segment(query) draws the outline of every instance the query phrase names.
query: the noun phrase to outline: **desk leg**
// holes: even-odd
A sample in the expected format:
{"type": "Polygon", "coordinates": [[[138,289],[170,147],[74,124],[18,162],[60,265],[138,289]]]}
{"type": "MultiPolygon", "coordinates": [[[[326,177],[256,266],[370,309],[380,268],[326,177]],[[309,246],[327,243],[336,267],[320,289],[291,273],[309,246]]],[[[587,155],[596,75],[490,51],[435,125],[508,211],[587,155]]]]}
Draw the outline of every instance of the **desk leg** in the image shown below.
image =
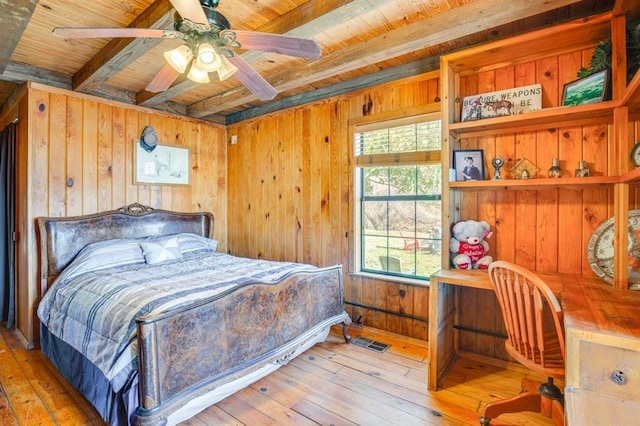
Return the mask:
{"type": "Polygon", "coordinates": [[[454,328],[455,312],[455,286],[441,282],[437,277],[431,277],[429,295],[430,306],[429,307],[429,356],[427,378],[427,386],[429,390],[435,391],[440,387],[440,383],[446,372],[451,366],[457,355],[457,346],[455,343],[455,332],[454,328]]]}
{"type": "Polygon", "coordinates": [[[438,357],[437,339],[439,318],[438,305],[439,279],[435,277],[431,277],[430,281],[429,296],[429,314],[428,333],[429,355],[427,377],[427,387],[429,391],[437,391],[438,365],[437,361],[438,357]]]}

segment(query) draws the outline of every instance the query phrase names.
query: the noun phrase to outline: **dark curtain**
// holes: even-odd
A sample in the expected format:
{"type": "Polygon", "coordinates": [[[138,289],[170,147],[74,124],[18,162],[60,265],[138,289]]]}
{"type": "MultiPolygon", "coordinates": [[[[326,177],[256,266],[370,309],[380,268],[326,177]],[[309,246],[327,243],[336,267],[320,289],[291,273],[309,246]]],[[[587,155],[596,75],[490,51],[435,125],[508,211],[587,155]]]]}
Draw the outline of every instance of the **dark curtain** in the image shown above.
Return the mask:
{"type": "Polygon", "coordinates": [[[7,322],[7,328],[13,328],[15,320],[15,245],[13,239],[15,228],[15,163],[16,141],[16,124],[12,123],[3,129],[0,135],[0,250],[0,322],[7,322]]]}

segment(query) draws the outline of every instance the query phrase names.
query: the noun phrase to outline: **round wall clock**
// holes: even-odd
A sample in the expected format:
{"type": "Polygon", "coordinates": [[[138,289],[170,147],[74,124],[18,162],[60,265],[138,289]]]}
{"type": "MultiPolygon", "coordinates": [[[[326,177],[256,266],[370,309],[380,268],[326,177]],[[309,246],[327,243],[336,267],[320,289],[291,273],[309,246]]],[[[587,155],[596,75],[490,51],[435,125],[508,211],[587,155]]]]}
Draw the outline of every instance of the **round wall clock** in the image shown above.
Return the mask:
{"type": "MultiPolygon", "coordinates": [[[[614,217],[610,217],[595,230],[589,241],[587,249],[587,257],[592,270],[601,278],[609,284],[613,284],[614,264],[614,249],[613,245],[614,237],[614,217]]],[[[628,246],[629,256],[628,279],[630,285],[640,283],[640,210],[631,210],[628,214],[629,227],[628,228],[628,246]]]]}
{"type": "Polygon", "coordinates": [[[633,147],[630,154],[630,159],[632,163],[636,167],[640,167],[640,141],[633,146],[633,147]]]}

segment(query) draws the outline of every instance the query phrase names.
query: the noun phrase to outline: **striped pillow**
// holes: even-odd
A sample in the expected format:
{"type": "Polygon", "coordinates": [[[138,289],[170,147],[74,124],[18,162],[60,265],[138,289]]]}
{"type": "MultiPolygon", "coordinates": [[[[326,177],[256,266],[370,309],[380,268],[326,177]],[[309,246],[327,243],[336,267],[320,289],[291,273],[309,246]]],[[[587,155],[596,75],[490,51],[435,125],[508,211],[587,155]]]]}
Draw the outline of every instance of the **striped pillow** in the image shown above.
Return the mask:
{"type": "Polygon", "coordinates": [[[171,260],[181,259],[183,256],[179,246],[177,236],[171,238],[154,241],[139,242],[141,247],[147,264],[154,264],[171,260]]]}

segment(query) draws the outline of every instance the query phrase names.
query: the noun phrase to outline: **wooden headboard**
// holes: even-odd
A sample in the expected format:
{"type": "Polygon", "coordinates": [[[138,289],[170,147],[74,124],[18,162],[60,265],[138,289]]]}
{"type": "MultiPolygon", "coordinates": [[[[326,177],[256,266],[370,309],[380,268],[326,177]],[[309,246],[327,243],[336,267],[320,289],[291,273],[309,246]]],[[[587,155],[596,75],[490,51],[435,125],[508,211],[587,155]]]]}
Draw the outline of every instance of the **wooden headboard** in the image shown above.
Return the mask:
{"type": "Polygon", "coordinates": [[[159,236],[180,233],[191,233],[209,238],[213,238],[214,222],[213,214],[207,212],[191,213],[174,212],[156,209],[135,203],[116,210],[81,216],[65,217],[38,217],[37,221],[41,266],[41,283],[43,291],[75,257],[82,248],[91,243],[110,239],[135,238],[150,236],[159,236]]]}

